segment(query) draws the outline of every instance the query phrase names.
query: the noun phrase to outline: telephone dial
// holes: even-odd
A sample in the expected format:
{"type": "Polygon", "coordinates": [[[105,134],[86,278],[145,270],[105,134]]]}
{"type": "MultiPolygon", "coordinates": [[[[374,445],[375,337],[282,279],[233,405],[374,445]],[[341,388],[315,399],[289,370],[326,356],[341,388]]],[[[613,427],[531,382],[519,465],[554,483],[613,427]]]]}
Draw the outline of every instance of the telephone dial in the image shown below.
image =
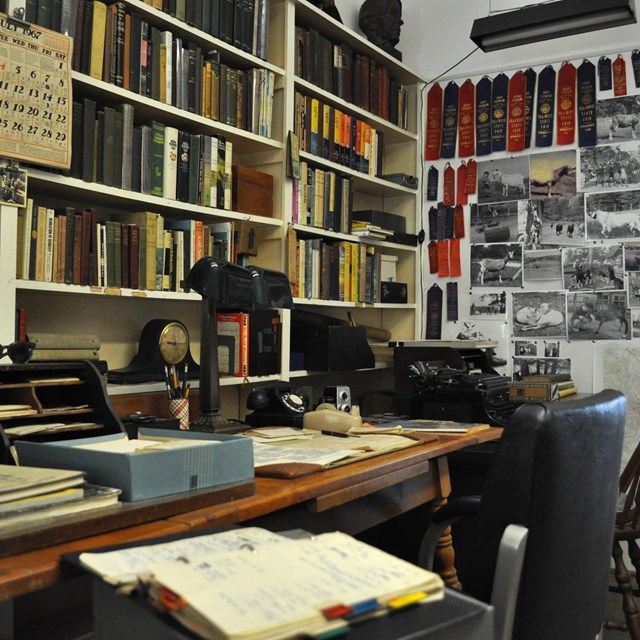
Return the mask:
{"type": "Polygon", "coordinates": [[[302,427],[304,413],[309,409],[309,398],[303,389],[297,388],[286,382],[270,383],[255,387],[250,393],[247,399],[247,408],[254,411],[245,417],[245,422],[253,427],[278,425],[285,426],[302,427]]]}

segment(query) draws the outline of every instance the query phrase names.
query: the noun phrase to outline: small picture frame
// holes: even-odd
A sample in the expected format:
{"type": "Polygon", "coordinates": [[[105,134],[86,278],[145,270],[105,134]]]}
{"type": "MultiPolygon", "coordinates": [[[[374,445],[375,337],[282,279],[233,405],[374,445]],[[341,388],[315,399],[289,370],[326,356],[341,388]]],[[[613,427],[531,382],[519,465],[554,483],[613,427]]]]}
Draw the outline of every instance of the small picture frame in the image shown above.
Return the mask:
{"type": "Polygon", "coordinates": [[[0,205],[20,207],[26,206],[27,198],[27,171],[20,168],[17,162],[13,161],[0,161],[0,205]]]}

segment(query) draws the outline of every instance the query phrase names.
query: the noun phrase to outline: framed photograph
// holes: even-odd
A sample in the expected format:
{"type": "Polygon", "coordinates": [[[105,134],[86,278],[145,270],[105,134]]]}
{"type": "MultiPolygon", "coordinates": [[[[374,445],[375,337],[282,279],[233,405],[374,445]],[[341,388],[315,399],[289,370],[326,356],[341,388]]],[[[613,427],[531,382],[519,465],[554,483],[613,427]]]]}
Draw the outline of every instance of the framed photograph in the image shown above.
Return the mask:
{"type": "Polygon", "coordinates": [[[469,314],[472,319],[504,319],[506,316],[506,290],[501,292],[492,293],[478,292],[470,292],[470,305],[469,314]]]}
{"type": "Polygon", "coordinates": [[[541,222],[540,241],[544,247],[555,245],[583,245],[585,241],[585,213],[584,196],[581,192],[572,196],[564,197],[554,197],[539,201],[540,206],[539,215],[541,222]]]}
{"type": "Polygon", "coordinates": [[[5,161],[0,163],[0,204],[5,205],[19,207],[25,207],[27,200],[27,171],[20,168],[16,162],[5,161]]]}
{"type": "Polygon", "coordinates": [[[632,309],[631,312],[632,337],[632,338],[637,339],[635,338],[640,338],[640,310],[632,309]]]}
{"type": "Polygon", "coordinates": [[[486,244],[513,241],[518,237],[519,219],[519,207],[521,203],[526,205],[527,201],[514,201],[510,202],[481,205],[472,204],[470,208],[470,234],[469,239],[471,243],[482,243],[486,244]]]}
{"type": "Polygon", "coordinates": [[[574,149],[554,152],[534,154],[530,156],[530,198],[535,199],[545,199],[553,196],[566,197],[576,194],[576,153],[574,149]]]}
{"type": "Polygon", "coordinates": [[[561,253],[556,249],[547,249],[549,250],[529,251],[524,252],[524,282],[540,280],[562,280],[562,272],[561,253]]]}
{"type": "Polygon", "coordinates": [[[544,357],[556,358],[560,356],[560,341],[544,341],[544,357]]]}
{"type": "Polygon", "coordinates": [[[515,157],[496,160],[478,162],[478,204],[509,201],[529,198],[529,155],[515,157]]]}
{"type": "Polygon", "coordinates": [[[624,265],[625,271],[640,271],[640,243],[624,243],[624,265]]]}
{"type": "Polygon", "coordinates": [[[580,169],[579,190],[585,193],[633,187],[638,188],[640,184],[640,142],[632,141],[613,145],[602,145],[579,149],[579,165],[580,169]]]}
{"type": "Polygon", "coordinates": [[[562,248],[563,288],[570,290],[589,290],[594,291],[624,289],[623,245],[607,245],[602,246],[575,248],[562,248]]]}
{"type": "Polygon", "coordinates": [[[520,357],[514,357],[513,364],[513,380],[521,380],[523,376],[533,375],[554,374],[567,374],[571,375],[571,360],[567,358],[542,358],[520,357]]]}
{"type": "Polygon", "coordinates": [[[636,271],[630,271],[627,276],[628,306],[631,308],[640,308],[640,272],[636,271]]]}
{"type": "Polygon", "coordinates": [[[538,347],[536,341],[520,340],[516,340],[514,344],[514,356],[537,356],[538,347]]]}
{"type": "Polygon", "coordinates": [[[512,292],[512,336],[517,337],[549,337],[566,338],[566,308],[565,293],[560,291],[555,292],[543,291],[525,291],[521,292],[512,292]]]}
{"type": "Polygon", "coordinates": [[[640,120],[640,95],[633,96],[629,95],[600,100],[596,101],[596,134],[598,143],[617,143],[631,140],[635,138],[636,128],[640,120]]]}
{"type": "Polygon", "coordinates": [[[618,291],[614,292],[577,292],[567,294],[568,334],[569,340],[612,340],[631,339],[631,334],[629,330],[631,320],[630,311],[626,308],[627,296],[626,291],[618,291]]]}
{"type": "Polygon", "coordinates": [[[470,275],[472,287],[522,287],[522,245],[517,243],[507,244],[471,245],[470,252],[470,275]]]}
{"type": "Polygon", "coordinates": [[[588,240],[619,240],[640,238],[640,190],[625,189],[624,191],[586,194],[586,236],[588,240]]]}

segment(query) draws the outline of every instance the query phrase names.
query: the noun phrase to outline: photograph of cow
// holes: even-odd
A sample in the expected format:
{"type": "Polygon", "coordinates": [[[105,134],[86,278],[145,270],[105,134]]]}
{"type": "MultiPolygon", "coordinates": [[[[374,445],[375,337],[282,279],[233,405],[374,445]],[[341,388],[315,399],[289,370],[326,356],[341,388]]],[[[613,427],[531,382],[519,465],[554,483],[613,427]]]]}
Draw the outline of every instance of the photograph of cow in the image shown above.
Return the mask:
{"type": "Polygon", "coordinates": [[[608,240],[613,239],[640,238],[640,190],[624,190],[626,191],[586,194],[585,198],[586,216],[586,240],[608,240]]]}
{"type": "Polygon", "coordinates": [[[638,127],[640,123],[640,96],[620,96],[612,98],[599,100],[596,103],[596,134],[598,143],[634,140],[640,135],[640,131],[638,127]]]}
{"type": "Polygon", "coordinates": [[[565,293],[560,291],[525,291],[512,293],[512,336],[517,337],[543,337],[566,338],[566,326],[565,293]]]}
{"type": "Polygon", "coordinates": [[[571,375],[571,360],[568,358],[545,358],[515,357],[513,363],[513,380],[521,380],[523,376],[549,374],[566,374],[571,375]]]}
{"type": "Polygon", "coordinates": [[[535,199],[542,199],[557,196],[570,196],[576,194],[576,153],[574,149],[554,152],[534,154],[530,156],[530,198],[535,199]]]}
{"type": "Polygon", "coordinates": [[[491,293],[483,293],[471,292],[470,297],[470,308],[469,312],[471,317],[475,319],[504,319],[506,316],[506,290],[501,292],[491,293]]]}
{"type": "Polygon", "coordinates": [[[470,275],[472,287],[522,287],[522,245],[517,243],[503,244],[473,244],[470,248],[470,275]]]}
{"type": "Polygon", "coordinates": [[[529,156],[519,156],[505,159],[478,162],[478,203],[482,204],[509,201],[529,198],[529,156]]]}
{"type": "Polygon", "coordinates": [[[569,340],[618,340],[631,338],[630,325],[631,320],[629,311],[626,307],[627,296],[625,291],[592,293],[582,292],[569,293],[567,297],[568,335],[569,340]]]}
{"type": "MultiPolygon", "coordinates": [[[[524,281],[527,282],[541,280],[557,280],[560,282],[562,278],[561,253],[558,249],[545,249],[547,250],[529,251],[524,251],[524,281]]],[[[561,288],[559,283],[558,288],[561,288]]]]}
{"type": "Polygon", "coordinates": [[[470,243],[491,243],[515,241],[518,235],[518,202],[512,202],[478,205],[472,204],[470,208],[470,243]]]}
{"type": "Polygon", "coordinates": [[[623,247],[619,245],[612,245],[583,248],[566,248],[562,249],[563,288],[573,291],[582,290],[598,291],[615,290],[620,290],[624,288],[623,247]]]}
{"type": "Polygon", "coordinates": [[[568,197],[556,197],[538,201],[540,205],[539,214],[541,225],[540,239],[542,246],[565,245],[583,245],[585,240],[585,213],[584,196],[582,192],[568,197]]]}
{"type": "Polygon", "coordinates": [[[579,165],[580,169],[579,182],[580,192],[593,192],[620,188],[637,187],[640,183],[640,142],[631,141],[613,145],[602,145],[579,149],[579,165]]]}

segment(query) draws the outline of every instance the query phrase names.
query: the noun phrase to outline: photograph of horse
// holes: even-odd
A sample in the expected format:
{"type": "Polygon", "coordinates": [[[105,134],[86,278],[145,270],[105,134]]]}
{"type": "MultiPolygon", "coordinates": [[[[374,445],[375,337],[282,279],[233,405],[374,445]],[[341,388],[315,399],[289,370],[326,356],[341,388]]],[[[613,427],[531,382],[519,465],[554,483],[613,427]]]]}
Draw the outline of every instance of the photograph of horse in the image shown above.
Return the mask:
{"type": "Polygon", "coordinates": [[[579,162],[580,172],[578,184],[581,192],[591,192],[640,186],[640,141],[631,141],[612,145],[602,145],[579,149],[579,162]]]}
{"type": "Polygon", "coordinates": [[[566,337],[566,328],[565,293],[558,291],[553,292],[526,291],[512,293],[512,336],[517,337],[547,337],[562,338],[566,337]]]}
{"type": "Polygon", "coordinates": [[[623,245],[605,245],[601,246],[562,249],[563,288],[573,291],[596,291],[619,290],[624,289],[623,245]]]}
{"type": "Polygon", "coordinates": [[[585,222],[584,199],[583,194],[579,193],[572,196],[564,197],[556,197],[538,201],[539,207],[539,216],[541,224],[540,237],[540,242],[543,247],[558,245],[583,245],[585,240],[585,222]]]}
{"type": "Polygon", "coordinates": [[[523,376],[547,374],[566,374],[571,375],[571,360],[568,358],[543,358],[521,357],[515,357],[513,361],[513,380],[521,380],[523,376]]]}
{"type": "Polygon", "coordinates": [[[524,251],[524,281],[527,282],[539,280],[559,280],[558,288],[560,288],[560,282],[562,278],[561,253],[556,249],[546,249],[548,250],[528,251],[524,251]]]}
{"type": "Polygon", "coordinates": [[[596,101],[596,134],[598,143],[607,142],[615,142],[625,140],[635,140],[640,134],[640,96],[620,96],[596,101]]]}
{"type": "Polygon", "coordinates": [[[587,194],[585,197],[586,201],[586,234],[588,240],[631,239],[640,238],[640,189],[630,190],[625,191],[587,194]]]}
{"type": "Polygon", "coordinates": [[[470,208],[470,234],[469,238],[471,243],[493,243],[515,241],[518,235],[518,201],[502,203],[480,205],[472,204],[470,208]]]}
{"type": "Polygon", "coordinates": [[[472,287],[522,287],[522,245],[517,243],[503,243],[483,245],[475,244],[470,246],[470,275],[472,287]]]}
{"type": "Polygon", "coordinates": [[[576,153],[574,149],[554,152],[534,154],[530,155],[530,198],[535,199],[543,199],[558,196],[570,196],[576,194],[576,153]]]}
{"type": "Polygon", "coordinates": [[[478,178],[478,204],[502,202],[529,198],[529,156],[519,156],[505,159],[478,162],[477,172],[478,178]]]}
{"type": "Polygon", "coordinates": [[[580,292],[567,294],[568,334],[569,340],[618,340],[631,338],[630,325],[630,312],[626,307],[627,296],[625,291],[592,293],[580,292]]]}

